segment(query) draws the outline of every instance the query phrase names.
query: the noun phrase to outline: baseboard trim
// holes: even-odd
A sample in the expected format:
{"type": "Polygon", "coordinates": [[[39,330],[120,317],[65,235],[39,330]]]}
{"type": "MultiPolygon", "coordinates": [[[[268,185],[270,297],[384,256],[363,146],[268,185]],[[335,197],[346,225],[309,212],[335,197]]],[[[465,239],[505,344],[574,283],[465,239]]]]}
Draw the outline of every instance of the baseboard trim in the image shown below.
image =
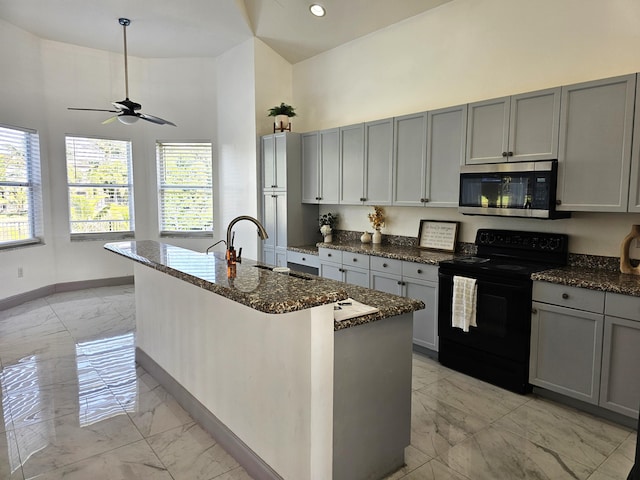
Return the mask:
{"type": "Polygon", "coordinates": [[[113,286],[130,284],[134,284],[134,276],[125,276],[123,277],[117,277],[61,283],[47,286],[13,296],[0,300],[0,310],[4,310],[10,308],[56,293],[108,286],[113,286]]]}
{"type": "Polygon", "coordinates": [[[203,429],[207,431],[247,472],[251,477],[260,480],[282,480],[282,478],[223,423],[167,372],[140,348],[136,348],[136,361],[156,380],[166,389],[203,429]]]}

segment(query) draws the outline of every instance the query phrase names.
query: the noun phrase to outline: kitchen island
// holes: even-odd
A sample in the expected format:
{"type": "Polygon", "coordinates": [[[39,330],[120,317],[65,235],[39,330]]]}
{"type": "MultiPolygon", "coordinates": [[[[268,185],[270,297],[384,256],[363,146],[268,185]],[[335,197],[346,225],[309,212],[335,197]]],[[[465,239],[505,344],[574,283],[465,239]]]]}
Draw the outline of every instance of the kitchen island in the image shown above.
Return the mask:
{"type": "Polygon", "coordinates": [[[205,429],[256,478],[315,479],[337,479],[381,478],[404,465],[404,449],[410,442],[412,312],[425,306],[420,302],[303,274],[285,275],[271,271],[269,266],[245,260],[230,270],[221,253],[208,255],[152,241],[110,243],[104,248],[135,261],[137,348],[137,361],[164,385],[205,429]],[[376,313],[338,322],[334,321],[334,303],[349,298],[377,308],[376,313]]]}

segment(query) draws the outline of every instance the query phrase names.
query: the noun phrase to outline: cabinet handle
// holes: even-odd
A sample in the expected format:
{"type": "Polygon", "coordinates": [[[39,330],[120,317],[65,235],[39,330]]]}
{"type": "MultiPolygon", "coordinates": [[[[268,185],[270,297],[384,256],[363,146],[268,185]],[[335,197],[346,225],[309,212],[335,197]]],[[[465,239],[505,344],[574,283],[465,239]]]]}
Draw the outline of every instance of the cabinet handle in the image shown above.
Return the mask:
{"type": "Polygon", "coordinates": [[[277,198],[277,195],[271,195],[272,198],[277,198]]]}
{"type": "Polygon", "coordinates": [[[567,299],[569,298],[569,294],[565,293],[563,293],[562,296],[562,298],[566,300],[567,299]]]}
{"type": "Polygon", "coordinates": [[[538,312],[536,308],[532,308],[531,313],[535,315],[535,314],[539,313],[538,312]]]}
{"type": "Polygon", "coordinates": [[[318,197],[318,200],[322,200],[322,197],[318,197]]]}
{"type": "Polygon", "coordinates": [[[302,257],[302,261],[306,261],[306,257],[302,257]]]}
{"type": "Polygon", "coordinates": [[[271,185],[272,188],[277,188],[277,185],[271,185]]]}
{"type": "Polygon", "coordinates": [[[382,266],[384,267],[382,268],[386,268],[389,266],[385,263],[384,262],[382,266]]]}
{"type": "Polygon", "coordinates": [[[502,157],[507,157],[507,152],[502,151],[504,152],[502,152],[502,157]]]}
{"type": "Polygon", "coordinates": [[[507,155],[510,157],[511,157],[515,154],[511,151],[509,151],[507,155]]]}
{"type": "Polygon", "coordinates": [[[556,200],[556,205],[558,205],[558,206],[562,204],[561,200],[557,199],[559,200],[556,200]]]}
{"type": "Polygon", "coordinates": [[[352,260],[353,262],[357,262],[357,258],[353,258],[352,260]]]}
{"type": "Polygon", "coordinates": [[[420,269],[418,269],[417,272],[418,274],[422,274],[424,272],[420,269]]]}
{"type": "Polygon", "coordinates": [[[360,201],[364,202],[365,200],[366,202],[366,198],[362,197],[361,196],[360,201]]]}
{"type": "Polygon", "coordinates": [[[424,201],[424,203],[428,203],[429,202],[429,198],[425,198],[424,201]]]}
{"type": "Polygon", "coordinates": [[[330,257],[333,255],[330,253],[328,253],[327,256],[330,257]]]}
{"type": "Polygon", "coordinates": [[[401,281],[397,281],[398,286],[399,285],[402,285],[402,282],[401,281]]]}

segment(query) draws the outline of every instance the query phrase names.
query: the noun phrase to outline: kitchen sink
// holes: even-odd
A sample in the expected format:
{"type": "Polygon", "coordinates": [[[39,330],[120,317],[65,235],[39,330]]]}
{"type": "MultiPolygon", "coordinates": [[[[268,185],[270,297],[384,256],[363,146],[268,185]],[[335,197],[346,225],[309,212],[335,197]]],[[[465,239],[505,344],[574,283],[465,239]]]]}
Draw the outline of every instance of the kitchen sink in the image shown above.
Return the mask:
{"type": "MultiPolygon", "coordinates": [[[[288,276],[290,276],[298,278],[304,280],[311,280],[311,278],[310,277],[300,273],[292,271],[289,271],[288,276]]],[[[273,271],[274,267],[265,265],[253,265],[253,267],[265,270],[273,271]]],[[[286,274],[281,274],[284,275],[286,274]]]]}

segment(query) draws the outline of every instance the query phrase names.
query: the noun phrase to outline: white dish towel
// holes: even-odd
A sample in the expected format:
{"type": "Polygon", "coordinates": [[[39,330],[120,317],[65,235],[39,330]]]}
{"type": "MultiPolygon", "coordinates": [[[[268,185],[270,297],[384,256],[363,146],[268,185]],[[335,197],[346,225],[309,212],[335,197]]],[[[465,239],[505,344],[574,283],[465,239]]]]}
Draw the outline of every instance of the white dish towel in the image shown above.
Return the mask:
{"type": "Polygon", "coordinates": [[[470,326],[477,327],[476,320],[477,286],[476,279],[460,276],[453,276],[452,321],[452,327],[457,328],[461,328],[464,332],[468,332],[470,326]]]}

